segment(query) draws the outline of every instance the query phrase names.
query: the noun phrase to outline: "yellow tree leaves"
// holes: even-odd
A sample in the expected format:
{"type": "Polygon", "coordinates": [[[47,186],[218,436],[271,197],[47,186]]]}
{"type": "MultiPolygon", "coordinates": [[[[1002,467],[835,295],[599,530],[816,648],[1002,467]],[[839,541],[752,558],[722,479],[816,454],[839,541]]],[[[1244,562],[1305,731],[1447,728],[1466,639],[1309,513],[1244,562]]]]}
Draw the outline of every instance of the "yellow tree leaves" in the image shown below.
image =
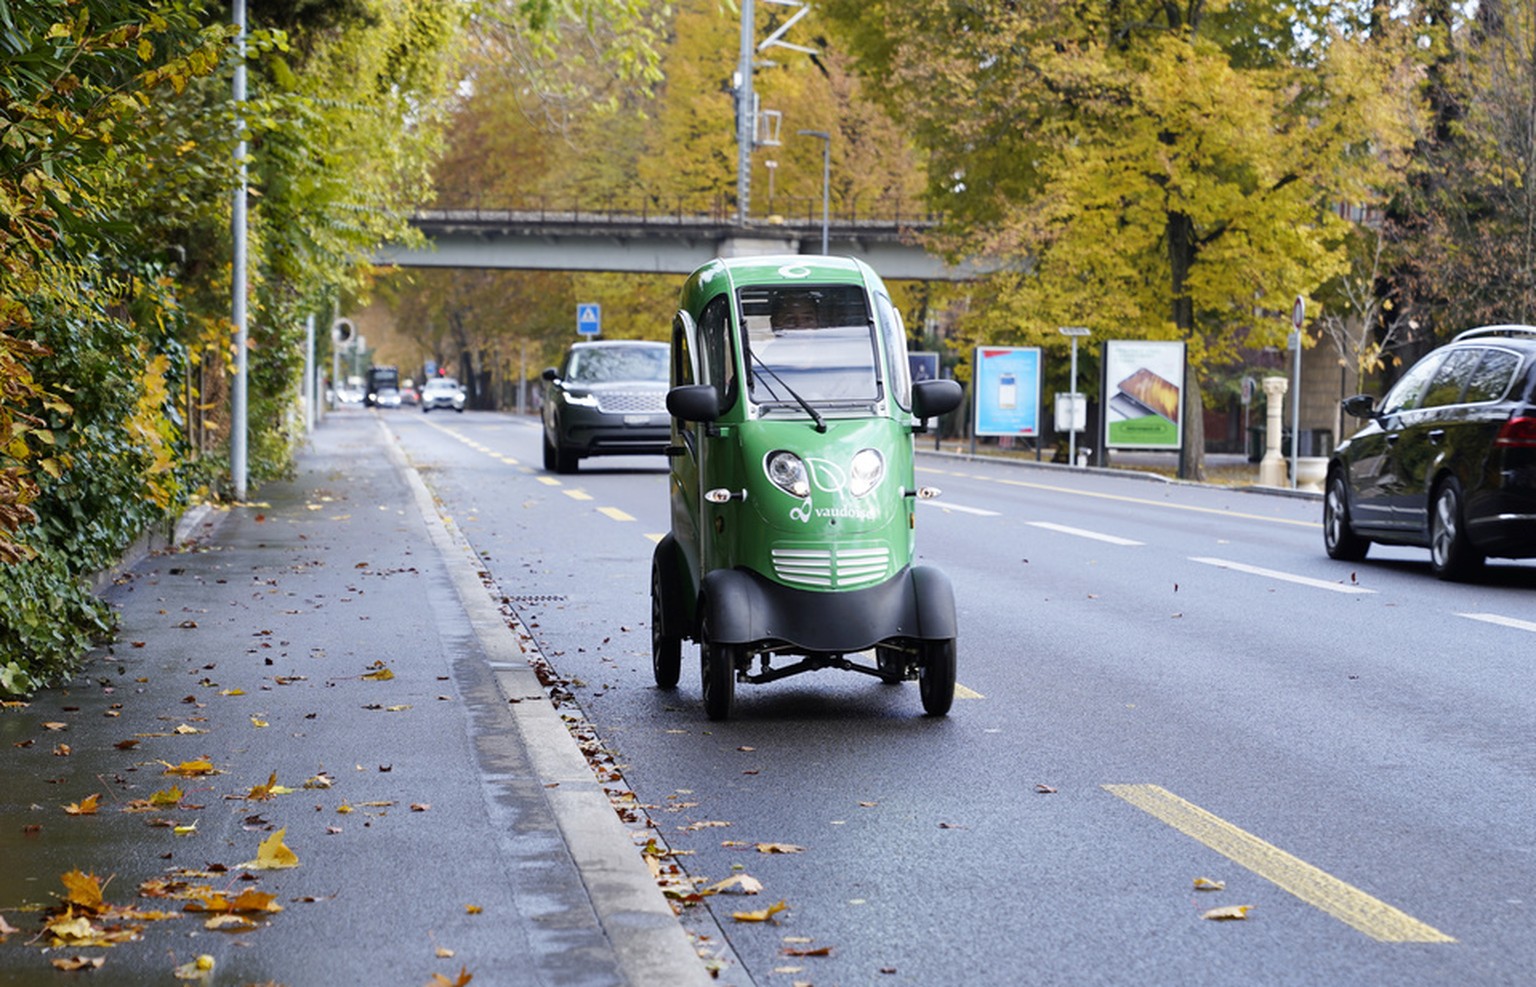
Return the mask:
{"type": "Polygon", "coordinates": [[[283,841],[286,832],[285,828],[276,831],[259,844],[256,859],[240,864],[241,867],[259,870],[271,870],[292,868],[299,866],[299,858],[283,841]]]}

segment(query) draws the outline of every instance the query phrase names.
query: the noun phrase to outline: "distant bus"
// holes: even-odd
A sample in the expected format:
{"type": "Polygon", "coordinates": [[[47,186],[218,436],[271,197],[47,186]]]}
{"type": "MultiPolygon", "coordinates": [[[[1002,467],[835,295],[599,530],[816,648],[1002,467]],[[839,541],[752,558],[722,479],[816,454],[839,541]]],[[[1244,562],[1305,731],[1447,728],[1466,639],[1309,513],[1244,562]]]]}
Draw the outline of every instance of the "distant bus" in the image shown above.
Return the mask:
{"type": "Polygon", "coordinates": [[[368,368],[365,396],[365,403],[369,406],[376,406],[376,395],[379,390],[387,388],[398,390],[399,386],[399,372],[397,367],[376,365],[368,368]]]}

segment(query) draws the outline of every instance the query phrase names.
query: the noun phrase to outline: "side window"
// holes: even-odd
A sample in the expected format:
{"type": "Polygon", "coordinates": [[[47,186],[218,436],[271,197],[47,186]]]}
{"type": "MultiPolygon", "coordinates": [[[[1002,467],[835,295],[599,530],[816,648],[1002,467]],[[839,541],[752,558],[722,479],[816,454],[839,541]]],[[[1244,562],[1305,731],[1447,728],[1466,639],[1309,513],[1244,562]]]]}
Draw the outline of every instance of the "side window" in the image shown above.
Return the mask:
{"type": "Polygon", "coordinates": [[[910,369],[907,353],[905,329],[899,313],[885,294],[875,294],[875,304],[877,321],[889,367],[889,393],[903,410],[911,410],[911,390],[910,369]]]}
{"type": "Polygon", "coordinates": [[[1470,376],[1463,401],[1470,403],[1498,401],[1504,397],[1521,363],[1519,354],[1505,350],[1490,349],[1485,351],[1482,359],[1470,376]]]}
{"type": "Polygon", "coordinates": [[[1480,349],[1464,349],[1451,352],[1441,363],[1430,383],[1419,406],[1425,408],[1446,406],[1460,403],[1462,391],[1484,351],[1480,349]]]}
{"type": "Polygon", "coordinates": [[[730,296],[722,294],[713,299],[706,307],[700,318],[699,337],[702,358],[701,363],[702,382],[714,385],[722,396],[721,407],[727,408],[734,404],[736,393],[736,371],[730,339],[730,296]]]}
{"type": "Polygon", "coordinates": [[[674,318],[672,335],[671,358],[671,378],[672,386],[681,386],[695,383],[694,360],[689,330],[691,321],[685,312],[679,311],[674,318]]]}
{"type": "Polygon", "coordinates": [[[1418,408],[1424,391],[1429,381],[1437,369],[1442,358],[1440,354],[1432,354],[1417,363],[1388,391],[1380,406],[1380,413],[1388,415],[1418,408]]]}

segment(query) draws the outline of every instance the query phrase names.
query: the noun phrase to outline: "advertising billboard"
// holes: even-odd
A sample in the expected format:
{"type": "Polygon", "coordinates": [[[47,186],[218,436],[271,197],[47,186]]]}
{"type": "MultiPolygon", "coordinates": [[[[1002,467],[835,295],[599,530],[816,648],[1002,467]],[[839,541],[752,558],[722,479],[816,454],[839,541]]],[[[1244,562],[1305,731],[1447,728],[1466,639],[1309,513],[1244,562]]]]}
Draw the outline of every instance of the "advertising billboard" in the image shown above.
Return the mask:
{"type": "Polygon", "coordinates": [[[1106,448],[1135,449],[1179,449],[1182,442],[1182,417],[1185,345],[1182,341],[1115,340],[1105,342],[1104,359],[1107,402],[1105,410],[1106,448]]]}
{"type": "Polygon", "coordinates": [[[1041,352],[1039,348],[995,347],[977,347],[973,391],[975,436],[1035,436],[1039,434],[1041,371],[1041,352]]]}

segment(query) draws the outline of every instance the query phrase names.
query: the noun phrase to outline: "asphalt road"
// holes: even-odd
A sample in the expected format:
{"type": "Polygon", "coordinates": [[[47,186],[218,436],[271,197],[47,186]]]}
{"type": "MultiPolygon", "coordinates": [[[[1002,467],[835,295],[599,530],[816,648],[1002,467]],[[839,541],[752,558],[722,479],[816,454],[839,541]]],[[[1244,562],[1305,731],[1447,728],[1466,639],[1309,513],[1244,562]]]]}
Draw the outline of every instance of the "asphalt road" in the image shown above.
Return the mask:
{"type": "Polygon", "coordinates": [[[833,670],[739,690],[735,717],[724,725],[704,719],[691,646],[679,690],[656,690],[650,678],[647,579],[651,545],[666,529],[665,463],[659,458],[589,460],[571,477],[541,471],[536,422],[495,415],[421,415],[402,410],[385,419],[531,632],[657,829],[692,877],[715,881],[745,872],[765,885],[759,896],[718,895],[685,911],[684,923],[727,959],[722,984],[1526,984],[1536,969],[1536,802],[1531,659],[1536,565],[1495,562],[1478,586],[1437,582],[1421,550],[1375,548],[1363,564],[1334,563],[1323,555],[1317,501],[1165,483],[1120,475],[922,456],[919,478],[944,492],[918,510],[918,554],[953,578],[961,614],[958,699],[949,718],[922,717],[915,684],[895,686],[833,670]],[[730,914],[786,902],[771,923],[737,923],[730,914]],[[1252,906],[1242,921],[1204,920],[1209,909],[1252,906]],[[755,843],[792,844],[802,852],[760,854],[755,843]],[[1197,877],[1224,883],[1223,891],[1196,891],[1197,877]]]}

